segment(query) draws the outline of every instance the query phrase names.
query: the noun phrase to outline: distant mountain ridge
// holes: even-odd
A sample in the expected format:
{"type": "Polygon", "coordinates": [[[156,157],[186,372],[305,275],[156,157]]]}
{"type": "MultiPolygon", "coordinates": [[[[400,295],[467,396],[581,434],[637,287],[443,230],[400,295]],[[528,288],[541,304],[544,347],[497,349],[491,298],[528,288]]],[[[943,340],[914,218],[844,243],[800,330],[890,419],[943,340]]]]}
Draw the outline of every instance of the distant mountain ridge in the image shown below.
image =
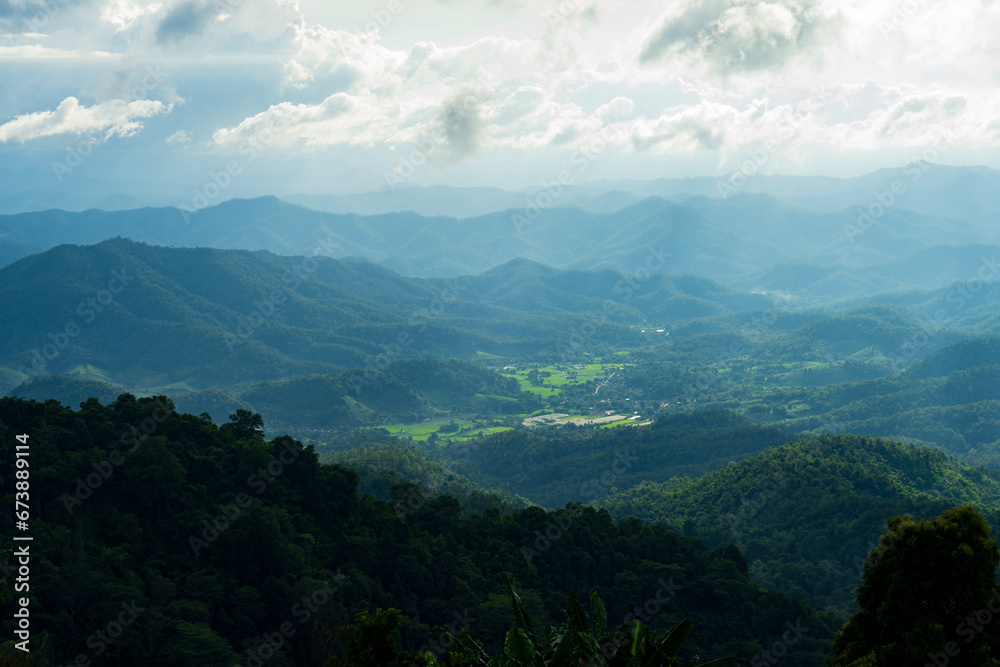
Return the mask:
{"type": "Polygon", "coordinates": [[[576,208],[517,208],[469,218],[425,217],[410,211],[366,216],[318,212],[271,197],[229,201],[193,212],[172,208],[148,208],[109,212],[92,210],[76,213],[54,210],[0,217],[0,260],[11,261],[59,242],[89,244],[119,236],[163,246],[266,250],[283,255],[310,255],[322,244],[334,257],[367,259],[405,275],[417,277],[450,277],[479,274],[518,257],[563,269],[611,269],[642,278],[658,273],[689,274],[709,277],[737,290],[786,295],[805,304],[822,304],[885,293],[937,288],[968,277],[962,266],[975,262],[977,253],[988,262],[1000,252],[1000,238],[994,224],[971,224],[949,218],[924,216],[901,208],[890,209],[870,226],[856,233],[857,211],[823,213],[797,208],[762,194],[737,194],[725,200],[690,196],[680,203],[657,197],[646,198],[612,213],[596,213],[576,208]]]}
{"type": "Polygon", "coordinates": [[[478,276],[454,279],[410,279],[371,263],[339,261],[328,257],[285,257],[262,251],[158,247],[115,238],[92,246],[62,245],[0,269],[0,309],[7,319],[6,335],[0,343],[0,366],[24,374],[71,373],[130,386],[191,389],[242,384],[384,364],[380,359],[434,357],[472,359],[479,352],[558,356],[570,348],[571,330],[588,322],[596,334],[584,346],[635,344],[643,339],[636,325],[765,308],[771,304],[765,296],[734,292],[707,279],[656,274],[630,287],[628,277],[612,271],[566,272],[519,259],[478,276]]]}

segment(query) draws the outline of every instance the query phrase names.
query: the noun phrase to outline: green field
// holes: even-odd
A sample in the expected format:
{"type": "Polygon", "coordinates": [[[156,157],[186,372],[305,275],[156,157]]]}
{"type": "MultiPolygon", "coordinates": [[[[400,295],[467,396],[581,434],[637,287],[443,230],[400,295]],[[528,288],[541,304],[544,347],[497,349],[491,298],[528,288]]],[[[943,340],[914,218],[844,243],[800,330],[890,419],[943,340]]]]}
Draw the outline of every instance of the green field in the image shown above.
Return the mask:
{"type": "Polygon", "coordinates": [[[392,435],[412,438],[415,441],[426,441],[431,435],[436,433],[440,441],[461,441],[510,429],[510,427],[492,425],[481,421],[478,422],[459,418],[442,418],[413,424],[392,424],[379,427],[388,430],[392,435]],[[457,425],[457,429],[453,431],[448,428],[453,424],[457,425]],[[443,433],[441,427],[446,429],[443,433]]]}
{"type": "Polygon", "coordinates": [[[597,382],[606,378],[609,374],[622,367],[622,363],[597,363],[582,365],[557,364],[544,366],[530,365],[513,367],[509,366],[496,369],[503,375],[517,379],[522,390],[544,397],[557,396],[561,390],[568,387],[584,385],[588,382],[597,382]],[[537,380],[533,382],[532,378],[537,371],[537,380]]]}

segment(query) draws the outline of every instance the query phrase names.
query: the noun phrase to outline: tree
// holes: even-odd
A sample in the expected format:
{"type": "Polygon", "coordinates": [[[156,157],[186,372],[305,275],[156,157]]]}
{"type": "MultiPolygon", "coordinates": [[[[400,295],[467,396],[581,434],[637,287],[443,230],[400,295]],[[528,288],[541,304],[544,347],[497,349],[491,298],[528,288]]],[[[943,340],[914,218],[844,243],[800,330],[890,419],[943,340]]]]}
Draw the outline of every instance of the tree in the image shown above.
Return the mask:
{"type": "Polygon", "coordinates": [[[918,522],[908,515],[891,517],[878,545],[867,557],[857,598],[860,610],[851,617],[835,639],[832,658],[827,663],[832,667],[872,667],[932,664],[951,667],[1000,665],[1000,616],[1000,589],[997,585],[996,574],[1000,553],[996,541],[989,536],[990,528],[984,517],[969,505],[946,510],[941,516],[918,522]]]}
{"type": "Polygon", "coordinates": [[[429,664],[429,657],[401,650],[396,638],[401,622],[401,612],[397,609],[386,609],[378,608],[371,614],[363,611],[356,615],[353,623],[338,630],[337,635],[343,647],[343,656],[332,656],[326,663],[326,667],[409,667],[414,665],[421,666],[429,664]]]}
{"type": "Polygon", "coordinates": [[[232,432],[236,439],[244,439],[264,436],[263,419],[260,415],[252,411],[244,409],[239,409],[234,413],[229,415],[230,422],[224,425],[223,428],[232,432]]]}
{"type": "Polygon", "coordinates": [[[736,667],[735,658],[725,658],[702,664],[697,656],[690,662],[678,663],[677,654],[693,626],[687,618],[673,629],[663,632],[652,630],[637,620],[615,627],[608,627],[604,603],[594,590],[590,593],[592,628],[577,595],[571,595],[564,609],[567,618],[559,628],[546,627],[543,634],[544,642],[537,637],[533,622],[515,588],[515,581],[510,577],[504,577],[513,623],[506,636],[503,653],[491,657],[477,641],[463,634],[455,639],[455,646],[447,664],[465,667],[569,667],[579,665],[629,667],[736,667]]]}

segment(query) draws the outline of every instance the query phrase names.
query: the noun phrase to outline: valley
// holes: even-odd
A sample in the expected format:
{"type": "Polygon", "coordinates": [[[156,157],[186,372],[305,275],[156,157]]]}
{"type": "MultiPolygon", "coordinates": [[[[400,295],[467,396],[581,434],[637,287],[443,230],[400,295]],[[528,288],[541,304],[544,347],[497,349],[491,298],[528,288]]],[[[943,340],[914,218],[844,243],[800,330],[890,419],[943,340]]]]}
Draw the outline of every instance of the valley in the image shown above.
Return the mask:
{"type": "MultiPolygon", "coordinates": [[[[105,555],[124,534],[136,559],[164,557],[200,587],[157,588],[158,566],[81,564],[106,583],[127,570],[135,588],[176,630],[151,645],[177,664],[188,640],[211,662],[255,650],[250,630],[278,622],[255,593],[263,585],[283,600],[317,576],[310,562],[333,564],[355,587],[323,615],[326,630],[376,603],[400,609],[398,641],[413,650],[454,609],[473,610],[484,652],[503,650],[507,615],[504,595],[490,581],[513,575],[529,614],[545,623],[561,623],[565,592],[585,595],[593,587],[618,619],[651,588],[680,580],[675,608],[642,621],[658,633],[693,619],[685,656],[703,653],[752,664],[784,623],[808,618],[811,636],[784,664],[819,666],[830,656],[838,631],[860,611],[857,597],[868,560],[893,515],[929,521],[951,508],[969,506],[1000,530],[1000,292],[985,228],[965,246],[931,244],[849,260],[827,243],[829,264],[787,263],[806,246],[742,247],[734,208],[794,227],[811,214],[760,196],[731,201],[636,201],[618,212],[557,211],[534,229],[541,249],[563,219],[616,232],[598,242],[607,261],[566,249],[579,263],[516,248],[486,257],[457,249],[464,243],[504,246],[498,221],[406,218],[405,225],[458,235],[447,256],[463,260],[444,269],[431,250],[405,269],[390,254],[344,257],[346,235],[404,222],[309,212],[276,200],[236,201],[200,211],[202,236],[171,236],[170,210],[80,214],[74,228],[112,230],[123,221],[142,221],[128,236],[58,245],[0,267],[0,305],[8,323],[0,351],[0,420],[36,434],[47,473],[38,484],[49,542],[41,558],[70,567],[56,551],[71,532],[105,555]],[[249,471],[281,456],[279,449],[307,452],[307,465],[266,483],[260,503],[216,541],[192,531],[217,556],[186,562],[184,528],[235,499],[249,471]],[[249,245],[259,215],[320,228],[284,227],[312,251],[185,246],[234,237],[233,212],[241,219],[238,245],[249,245]],[[125,465],[92,483],[93,460],[120,460],[114,433],[141,423],[154,405],[169,406],[171,417],[140,436],[125,465]],[[224,559],[251,553],[245,569],[223,566],[224,559]],[[716,259],[696,266],[673,261],[693,254],[716,259]],[[205,620],[208,605],[230,620],[205,620]],[[271,535],[266,549],[253,536],[271,535]]],[[[27,247],[60,215],[6,216],[5,229],[27,247]]],[[[67,584],[62,574],[48,578],[41,594],[49,609],[69,610],[56,591],[67,584]]],[[[299,655],[330,652],[304,637],[290,648],[299,655]]]]}

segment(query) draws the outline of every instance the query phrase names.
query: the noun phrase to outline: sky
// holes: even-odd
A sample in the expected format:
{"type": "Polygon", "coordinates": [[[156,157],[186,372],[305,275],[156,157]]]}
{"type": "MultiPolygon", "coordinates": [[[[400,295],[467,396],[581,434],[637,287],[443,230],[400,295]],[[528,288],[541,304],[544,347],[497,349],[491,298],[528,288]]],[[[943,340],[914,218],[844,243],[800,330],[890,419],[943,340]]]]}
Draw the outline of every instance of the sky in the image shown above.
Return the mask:
{"type": "Polygon", "coordinates": [[[568,172],[578,184],[593,179],[642,179],[725,174],[746,165],[762,173],[850,176],[907,163],[933,149],[940,163],[1000,166],[1000,3],[993,0],[772,0],[519,0],[159,0],[0,0],[0,170],[35,168],[63,185],[81,177],[175,183],[196,195],[211,183],[241,194],[345,193],[430,184],[524,188],[555,181],[568,172]]]}

